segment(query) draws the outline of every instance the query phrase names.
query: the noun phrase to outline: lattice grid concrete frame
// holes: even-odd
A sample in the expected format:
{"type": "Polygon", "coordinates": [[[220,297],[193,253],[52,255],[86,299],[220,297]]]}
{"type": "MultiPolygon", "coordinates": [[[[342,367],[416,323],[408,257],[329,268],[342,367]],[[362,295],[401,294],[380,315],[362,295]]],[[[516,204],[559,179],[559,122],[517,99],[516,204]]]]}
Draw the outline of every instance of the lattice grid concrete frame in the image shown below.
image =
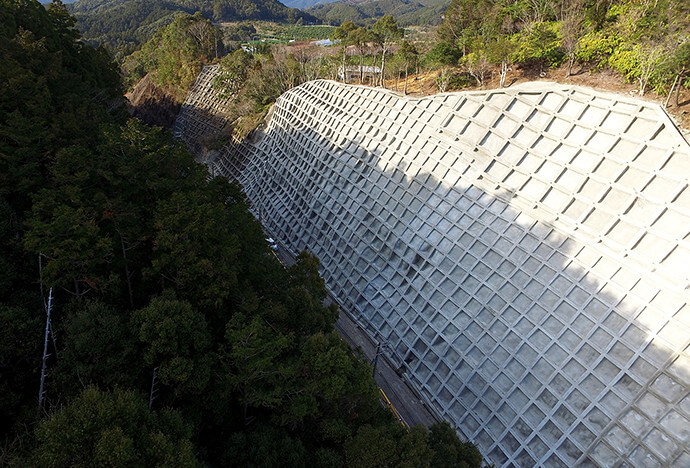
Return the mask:
{"type": "Polygon", "coordinates": [[[186,140],[192,150],[196,152],[200,151],[203,143],[213,139],[222,138],[228,126],[227,115],[230,109],[231,96],[220,97],[219,92],[213,88],[213,81],[219,72],[220,66],[216,64],[203,67],[187,97],[175,122],[173,129],[173,136],[186,140]]]}
{"type": "Polygon", "coordinates": [[[497,466],[690,466],[690,296],[689,292],[690,260],[690,150],[666,113],[657,105],[616,95],[543,82],[491,91],[443,94],[425,98],[405,98],[383,90],[315,80],[290,91],[279,99],[266,130],[253,141],[227,146],[210,170],[241,181],[255,212],[272,234],[295,252],[306,248],[319,256],[328,287],[337,298],[378,336],[389,342],[406,374],[432,405],[497,466]]]}

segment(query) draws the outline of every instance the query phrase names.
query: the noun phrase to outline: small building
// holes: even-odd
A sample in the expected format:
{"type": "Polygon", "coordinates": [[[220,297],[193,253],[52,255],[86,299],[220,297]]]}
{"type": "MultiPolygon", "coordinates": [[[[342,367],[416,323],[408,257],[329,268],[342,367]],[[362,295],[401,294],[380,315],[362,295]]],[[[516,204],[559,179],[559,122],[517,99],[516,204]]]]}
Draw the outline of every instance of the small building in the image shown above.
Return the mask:
{"type": "MultiPolygon", "coordinates": [[[[348,83],[359,82],[361,76],[363,82],[373,83],[378,75],[381,73],[381,69],[376,66],[361,66],[361,74],[360,71],[360,66],[345,67],[345,81],[348,83]]],[[[344,75],[342,65],[338,71],[338,78],[342,81],[344,75]]]]}
{"type": "Polygon", "coordinates": [[[313,41],[309,44],[316,45],[323,47],[328,47],[334,45],[340,44],[340,40],[336,40],[325,39],[321,40],[313,41]]]}

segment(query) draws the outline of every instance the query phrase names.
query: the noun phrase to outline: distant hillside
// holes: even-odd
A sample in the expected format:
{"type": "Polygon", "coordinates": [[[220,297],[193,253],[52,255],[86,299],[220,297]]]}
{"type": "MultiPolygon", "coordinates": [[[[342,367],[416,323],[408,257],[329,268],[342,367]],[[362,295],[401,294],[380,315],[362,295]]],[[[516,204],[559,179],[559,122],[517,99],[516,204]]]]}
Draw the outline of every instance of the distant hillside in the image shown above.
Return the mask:
{"type": "Polygon", "coordinates": [[[225,22],[247,20],[263,20],[288,23],[294,23],[300,19],[304,22],[314,22],[319,21],[314,16],[286,6],[276,0],[164,0],[160,1],[140,0],[80,0],[68,6],[70,11],[78,20],[78,27],[86,41],[105,46],[119,51],[124,55],[149,38],[161,27],[171,23],[174,17],[179,14],[193,14],[199,10],[208,18],[216,22],[225,22]]]}
{"type": "Polygon", "coordinates": [[[334,2],[339,0],[285,0],[280,2],[291,8],[306,9],[315,5],[320,4],[325,4],[334,2]]]}
{"type": "MultiPolygon", "coordinates": [[[[345,20],[350,20],[357,23],[363,23],[370,19],[377,19],[387,14],[392,15],[401,26],[415,25],[438,25],[441,20],[441,16],[449,4],[451,0],[424,0],[420,2],[415,0],[378,0],[368,1],[346,0],[325,4],[319,3],[306,10],[325,23],[339,25],[345,20]]],[[[308,2],[309,0],[293,0],[308,2]]]]}

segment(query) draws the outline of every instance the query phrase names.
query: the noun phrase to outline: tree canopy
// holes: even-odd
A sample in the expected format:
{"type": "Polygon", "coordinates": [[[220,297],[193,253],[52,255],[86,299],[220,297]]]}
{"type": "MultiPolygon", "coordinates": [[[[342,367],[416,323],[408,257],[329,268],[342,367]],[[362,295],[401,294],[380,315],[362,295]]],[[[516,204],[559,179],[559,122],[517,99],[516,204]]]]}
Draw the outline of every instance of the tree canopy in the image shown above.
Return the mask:
{"type": "MultiPolygon", "coordinates": [[[[417,427],[408,434],[380,404],[369,365],[361,360],[333,330],[338,308],[323,305],[326,293],[317,258],[304,251],[288,269],[276,260],[239,186],[213,177],[166,131],[129,118],[122,112],[120,79],[106,54],[83,43],[63,5],[56,1],[46,9],[35,1],[0,0],[0,133],[0,285],[0,435],[5,441],[2,461],[19,466],[80,466],[319,465],[338,466],[364,458],[365,431],[376,433],[413,460],[427,460],[432,454],[428,430],[417,427]],[[45,338],[47,374],[40,407],[36,404],[45,338]],[[51,321],[46,321],[47,290],[51,291],[51,321]]],[[[293,55],[276,64],[269,59],[238,55],[231,71],[241,75],[250,65],[272,71],[253,83],[275,92],[306,75],[308,67],[293,55]]],[[[181,37],[164,30],[160,38],[193,40],[209,32],[202,18],[180,18],[174,24],[181,37]]],[[[162,74],[168,65],[159,62],[157,68],[162,74]]]]}
{"type": "Polygon", "coordinates": [[[558,0],[551,2],[512,2],[501,0],[452,0],[437,31],[439,41],[466,58],[461,63],[470,74],[478,56],[494,56],[488,61],[499,62],[498,51],[502,57],[500,63],[510,62],[523,66],[536,66],[541,73],[567,61],[566,77],[572,73],[575,64],[591,70],[610,68],[620,73],[624,79],[638,83],[641,95],[650,87],[657,93],[664,94],[669,92],[676,77],[677,54],[690,39],[689,5],[685,2],[662,0],[656,2],[573,0],[558,0]]]}

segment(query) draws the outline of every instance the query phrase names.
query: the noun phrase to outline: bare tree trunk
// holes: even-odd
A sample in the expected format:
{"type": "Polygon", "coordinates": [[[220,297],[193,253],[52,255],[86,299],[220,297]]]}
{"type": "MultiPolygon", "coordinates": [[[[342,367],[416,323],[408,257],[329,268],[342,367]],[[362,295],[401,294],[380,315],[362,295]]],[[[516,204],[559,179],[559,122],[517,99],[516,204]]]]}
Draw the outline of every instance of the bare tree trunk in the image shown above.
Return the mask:
{"type": "MultiPolygon", "coordinates": [[[[665,103],[664,108],[668,107],[671,97],[672,96],[677,82],[680,75],[681,74],[677,74],[674,79],[674,81],[667,97],[667,99],[665,103]]],[[[676,106],[678,105],[677,103],[678,99],[676,99],[676,106]]]]}
{"type": "Polygon", "coordinates": [[[385,47],[382,52],[381,65],[382,63],[381,68],[380,85],[385,89],[385,62],[386,52],[385,47]]]}
{"type": "Polygon", "coordinates": [[[439,76],[437,79],[437,85],[439,89],[439,91],[443,93],[444,92],[446,91],[446,71],[445,67],[443,67],[440,72],[439,76]]]}
{"type": "Polygon", "coordinates": [[[157,375],[158,367],[154,367],[152,374],[152,378],[150,391],[149,406],[148,404],[149,409],[152,409],[153,402],[157,395],[157,375]]]}
{"type": "Polygon", "coordinates": [[[52,288],[50,288],[48,303],[46,310],[47,317],[46,318],[45,336],[44,343],[44,348],[42,360],[42,365],[40,377],[40,383],[38,401],[38,411],[39,417],[43,408],[44,390],[44,384],[46,372],[48,353],[48,340],[51,326],[50,325],[50,317],[52,306],[52,288]]]}
{"type": "Polygon", "coordinates": [[[74,277],[73,278],[75,289],[75,294],[77,298],[78,301],[81,302],[81,295],[78,278],[74,277]]]}
{"type": "Polygon", "coordinates": [[[642,65],[642,71],[638,79],[640,84],[639,95],[644,96],[645,91],[659,56],[663,53],[663,49],[659,46],[652,48],[643,48],[641,51],[641,55],[638,57],[642,65]]]}
{"type": "Polygon", "coordinates": [[[342,63],[343,79],[343,83],[347,84],[347,78],[346,59],[346,49],[344,45],[343,47],[343,58],[342,63]]]}
{"type": "Polygon", "coordinates": [[[505,86],[506,75],[507,75],[508,64],[504,59],[501,63],[500,82],[500,88],[504,88],[505,86]]]}
{"type": "Polygon", "coordinates": [[[378,83],[380,78],[378,73],[376,72],[377,64],[377,57],[375,53],[373,56],[372,73],[372,77],[370,81],[370,85],[373,86],[377,86],[378,83]]]}
{"type": "Polygon", "coordinates": [[[404,91],[403,90],[404,95],[407,95],[408,79],[409,69],[409,65],[406,61],[405,72],[405,74],[404,91]]]}
{"type": "Polygon", "coordinates": [[[686,71],[685,67],[684,66],[679,75],[679,77],[675,95],[675,106],[678,107],[679,105],[680,94],[680,90],[682,86],[684,76],[686,71]]]}
{"type": "Polygon", "coordinates": [[[363,83],[363,78],[364,74],[363,69],[363,59],[364,53],[363,49],[360,49],[360,71],[359,69],[360,75],[360,85],[364,84],[363,83]]]}
{"type": "Polygon", "coordinates": [[[566,78],[570,76],[571,76],[573,66],[575,57],[574,53],[570,53],[568,59],[568,63],[566,75],[566,78]]]}

